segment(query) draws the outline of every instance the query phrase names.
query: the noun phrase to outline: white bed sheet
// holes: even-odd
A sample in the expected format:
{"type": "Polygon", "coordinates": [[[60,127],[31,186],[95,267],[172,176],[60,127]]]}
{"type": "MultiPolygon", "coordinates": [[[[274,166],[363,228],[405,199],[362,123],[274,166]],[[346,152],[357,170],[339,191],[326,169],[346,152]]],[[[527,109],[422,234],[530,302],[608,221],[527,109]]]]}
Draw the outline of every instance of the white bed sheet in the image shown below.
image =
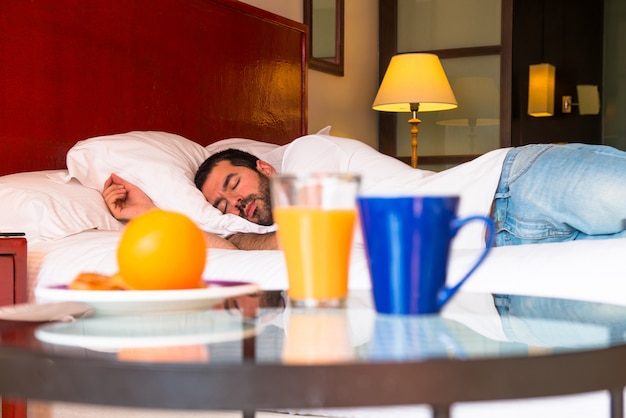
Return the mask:
{"type": "MultiPolygon", "coordinates": [[[[69,283],[79,272],[94,272],[104,274],[114,274],[118,269],[116,257],[116,251],[121,231],[110,231],[90,230],[55,241],[37,242],[28,248],[28,276],[30,287],[55,285],[69,283]]],[[[282,252],[278,251],[240,251],[217,249],[208,249],[207,260],[203,278],[221,280],[245,281],[257,283],[262,289],[287,289],[287,277],[282,252]]],[[[355,248],[353,252],[350,283],[352,288],[369,289],[369,278],[367,266],[362,248],[355,248]]]]}
{"type": "MultiPolygon", "coordinates": [[[[515,246],[494,248],[484,262],[461,289],[466,292],[504,293],[567,298],[626,305],[626,238],[620,239],[515,246]]],[[[29,247],[28,266],[29,288],[68,283],[80,272],[96,272],[110,275],[117,271],[116,250],[120,232],[90,230],[55,241],[35,243],[29,247]]],[[[287,278],[282,253],[278,251],[241,251],[209,249],[207,253],[207,263],[204,274],[204,278],[255,282],[263,289],[287,289],[287,278]]],[[[353,247],[350,269],[350,289],[370,289],[370,284],[365,253],[362,247],[353,247]]],[[[479,250],[454,250],[449,267],[449,283],[456,282],[475,260],[479,250]]]]}

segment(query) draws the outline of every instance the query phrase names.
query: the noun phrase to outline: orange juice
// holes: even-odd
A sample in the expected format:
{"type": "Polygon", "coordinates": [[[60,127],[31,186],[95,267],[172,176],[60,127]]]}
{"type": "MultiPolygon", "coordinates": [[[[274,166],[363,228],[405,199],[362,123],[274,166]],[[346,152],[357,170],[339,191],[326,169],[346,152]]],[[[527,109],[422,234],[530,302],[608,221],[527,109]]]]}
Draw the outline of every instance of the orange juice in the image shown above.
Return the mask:
{"type": "Polygon", "coordinates": [[[278,238],[285,256],[289,282],[288,294],[291,299],[297,301],[328,301],[344,299],[347,294],[349,261],[355,217],[355,209],[329,209],[294,207],[274,207],[274,218],[278,226],[278,238]]]}

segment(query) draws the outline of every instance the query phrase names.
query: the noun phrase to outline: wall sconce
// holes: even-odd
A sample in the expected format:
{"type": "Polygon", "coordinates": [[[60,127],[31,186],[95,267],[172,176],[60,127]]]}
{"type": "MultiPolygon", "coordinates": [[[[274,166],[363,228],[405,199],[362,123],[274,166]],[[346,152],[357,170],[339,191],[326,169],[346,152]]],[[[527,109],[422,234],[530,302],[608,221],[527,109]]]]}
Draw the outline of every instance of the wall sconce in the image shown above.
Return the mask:
{"type": "Polygon", "coordinates": [[[579,115],[597,115],[600,111],[600,97],[597,85],[577,85],[578,103],[572,103],[572,96],[562,96],[562,113],[572,113],[572,106],[579,106],[579,115]]]}
{"type": "Polygon", "coordinates": [[[554,115],[554,102],[555,80],[555,68],[552,64],[543,63],[541,64],[530,65],[529,72],[528,115],[535,117],[545,117],[554,115]]]}

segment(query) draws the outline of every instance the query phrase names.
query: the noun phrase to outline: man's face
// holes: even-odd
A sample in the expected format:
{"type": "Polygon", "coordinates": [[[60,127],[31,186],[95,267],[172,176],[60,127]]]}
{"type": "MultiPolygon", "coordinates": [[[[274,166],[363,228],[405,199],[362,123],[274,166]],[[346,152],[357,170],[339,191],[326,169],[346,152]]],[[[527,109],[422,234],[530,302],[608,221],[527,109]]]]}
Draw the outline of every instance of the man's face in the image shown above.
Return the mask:
{"type": "Polygon", "coordinates": [[[234,166],[228,161],[220,161],[210,172],[201,190],[207,201],[223,213],[235,214],[252,222],[262,225],[273,225],[269,179],[267,175],[260,171],[256,171],[242,166],[234,166]]]}

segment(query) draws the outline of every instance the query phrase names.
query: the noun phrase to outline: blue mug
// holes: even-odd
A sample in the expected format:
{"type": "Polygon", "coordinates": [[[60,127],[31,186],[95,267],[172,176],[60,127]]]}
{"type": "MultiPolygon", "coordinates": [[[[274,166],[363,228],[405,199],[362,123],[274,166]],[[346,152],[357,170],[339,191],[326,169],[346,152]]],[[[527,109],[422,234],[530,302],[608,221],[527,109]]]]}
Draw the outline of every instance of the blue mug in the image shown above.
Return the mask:
{"type": "Polygon", "coordinates": [[[457,210],[460,198],[456,196],[401,196],[397,197],[367,196],[359,196],[357,201],[371,279],[372,290],[376,309],[379,313],[394,314],[422,314],[437,313],[443,307],[484,260],[493,244],[494,234],[493,220],[485,216],[472,216],[464,218],[457,218],[457,210]],[[454,287],[446,287],[448,259],[452,240],[461,227],[473,221],[484,222],[487,229],[486,240],[486,247],[475,263],[454,287]]]}

